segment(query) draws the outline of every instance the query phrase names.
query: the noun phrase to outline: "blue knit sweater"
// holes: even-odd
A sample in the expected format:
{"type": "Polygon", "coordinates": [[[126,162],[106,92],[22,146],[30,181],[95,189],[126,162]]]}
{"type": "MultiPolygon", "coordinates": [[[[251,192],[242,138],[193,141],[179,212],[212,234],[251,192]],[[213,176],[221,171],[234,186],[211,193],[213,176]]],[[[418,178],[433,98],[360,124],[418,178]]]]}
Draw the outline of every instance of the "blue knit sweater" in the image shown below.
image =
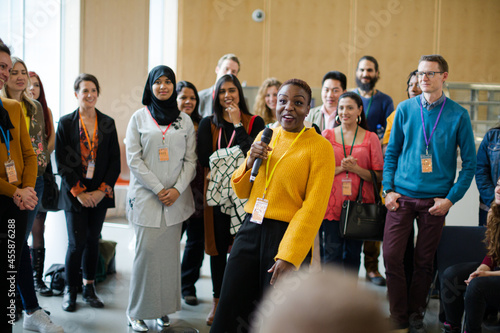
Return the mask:
{"type": "MultiPolygon", "coordinates": [[[[469,187],[474,176],[476,166],[475,145],[471,123],[467,110],[448,98],[429,146],[429,152],[432,156],[432,173],[422,173],[421,164],[421,155],[426,153],[426,146],[422,126],[420,107],[420,96],[399,103],[397,110],[385,158],[383,177],[383,185],[386,190],[391,189],[403,195],[415,198],[447,198],[454,204],[463,197],[469,187]],[[455,183],[457,164],[457,148],[460,148],[460,154],[462,161],[462,169],[455,183]]],[[[441,108],[442,103],[430,110],[423,108],[424,120],[427,137],[429,138],[441,108]]]]}

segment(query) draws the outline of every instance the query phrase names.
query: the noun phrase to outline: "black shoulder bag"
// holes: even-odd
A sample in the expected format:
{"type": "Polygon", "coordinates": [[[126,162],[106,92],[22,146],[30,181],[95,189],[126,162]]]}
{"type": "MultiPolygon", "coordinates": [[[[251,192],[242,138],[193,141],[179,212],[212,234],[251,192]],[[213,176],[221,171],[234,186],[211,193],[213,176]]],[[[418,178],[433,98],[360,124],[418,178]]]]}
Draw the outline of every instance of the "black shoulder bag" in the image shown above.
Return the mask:
{"type": "Polygon", "coordinates": [[[351,201],[347,200],[343,202],[339,226],[340,226],[340,233],[342,237],[350,239],[365,240],[382,241],[384,232],[385,220],[387,210],[385,206],[382,204],[377,183],[377,178],[373,170],[370,170],[372,178],[373,186],[375,197],[375,203],[362,203],[362,188],[364,181],[362,178],[360,182],[358,196],[356,201],[351,201]]]}

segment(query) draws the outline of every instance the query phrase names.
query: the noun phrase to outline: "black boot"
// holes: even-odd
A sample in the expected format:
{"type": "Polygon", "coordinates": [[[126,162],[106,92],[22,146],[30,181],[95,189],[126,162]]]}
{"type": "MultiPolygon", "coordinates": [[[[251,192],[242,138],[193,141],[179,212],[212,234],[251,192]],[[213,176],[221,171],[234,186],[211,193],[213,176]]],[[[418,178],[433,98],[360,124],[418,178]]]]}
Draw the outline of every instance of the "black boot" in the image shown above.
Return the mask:
{"type": "Polygon", "coordinates": [[[90,284],[87,284],[83,285],[83,290],[82,294],[83,298],[84,301],[90,304],[90,306],[96,308],[100,308],[104,307],[104,303],[102,301],[96,294],[95,287],[94,283],[90,284]]]}
{"type": "Polygon", "coordinates": [[[74,287],[66,286],[64,292],[62,307],[64,311],[73,312],[76,310],[77,287],[74,287]]]}
{"type": "Polygon", "coordinates": [[[39,292],[41,296],[52,296],[53,294],[52,290],[46,286],[43,280],[44,263],[45,257],[45,249],[41,248],[37,249],[31,248],[31,255],[33,271],[34,281],[35,290],[39,292]]]}

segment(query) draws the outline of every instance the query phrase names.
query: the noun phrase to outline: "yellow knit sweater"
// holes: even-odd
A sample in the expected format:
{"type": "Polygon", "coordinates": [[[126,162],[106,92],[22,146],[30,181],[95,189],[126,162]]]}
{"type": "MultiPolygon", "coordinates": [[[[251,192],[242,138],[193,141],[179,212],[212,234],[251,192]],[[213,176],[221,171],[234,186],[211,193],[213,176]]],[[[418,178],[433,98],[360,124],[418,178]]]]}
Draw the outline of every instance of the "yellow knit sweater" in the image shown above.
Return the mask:
{"type": "MultiPolygon", "coordinates": [[[[313,245],[314,239],[321,225],[326,210],[335,172],[335,160],[332,146],[327,140],[310,128],[305,131],[302,135],[293,145],[278,165],[268,188],[266,195],[269,204],[265,214],[266,218],[289,222],[288,227],[279,246],[275,259],[281,259],[291,263],[298,268],[313,245]]],[[[239,198],[249,198],[245,208],[245,212],[252,213],[257,198],[262,198],[265,186],[266,170],[266,161],[263,161],[258,174],[253,184],[249,182],[251,170],[245,171],[246,161],[232,174],[232,187],[239,198]]],[[[276,163],[285,153],[299,133],[286,132],[280,128],[274,130],[272,144],[280,130],[281,134],[270,156],[269,174],[276,163]]],[[[257,141],[261,139],[261,133],[256,137],[257,141]]]]}

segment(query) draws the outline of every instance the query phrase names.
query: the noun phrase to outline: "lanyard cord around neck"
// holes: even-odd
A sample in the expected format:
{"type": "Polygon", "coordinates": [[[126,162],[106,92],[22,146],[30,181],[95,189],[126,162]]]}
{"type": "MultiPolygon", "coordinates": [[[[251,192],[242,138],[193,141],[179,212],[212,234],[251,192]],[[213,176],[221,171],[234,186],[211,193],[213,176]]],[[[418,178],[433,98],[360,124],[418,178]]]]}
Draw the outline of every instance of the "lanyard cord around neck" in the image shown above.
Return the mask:
{"type": "Polygon", "coordinates": [[[2,127],[3,126],[0,126],[0,130],[4,138],[7,150],[8,157],[9,161],[11,160],[10,153],[10,132],[11,131],[7,130],[7,135],[5,135],[5,133],[2,127]]]}
{"type": "MultiPolygon", "coordinates": [[[[355,141],[359,127],[359,125],[357,125],[353,140],[351,147],[349,156],[351,156],[354,148],[355,141]]],[[[348,156],[346,152],[346,148],[345,147],[343,131],[342,126],[340,126],[342,142],[344,153],[344,157],[347,158],[348,156]]],[[[348,175],[348,171],[346,171],[346,176],[348,175]]]]}
{"type": "Polygon", "coordinates": [[[97,141],[97,132],[98,126],[97,115],[95,115],[95,121],[93,137],[93,141],[90,141],[89,135],[84,122],[80,113],[79,111],[79,115],[87,140],[91,154],[91,158],[94,162],[95,158],[95,154],[96,154],[94,150],[96,139],[97,141]]]}
{"type": "MultiPolygon", "coordinates": [[[[264,199],[268,188],[275,171],[277,166],[292,147],[294,144],[300,137],[304,132],[306,128],[305,125],[302,130],[300,132],[296,137],[292,143],[281,157],[276,163],[272,169],[270,175],[268,175],[270,160],[271,160],[272,150],[268,156],[266,166],[266,180],[264,193],[262,198],[264,199]]],[[[283,130],[281,128],[278,134],[272,144],[272,148],[274,148],[283,130]]]]}
{"type": "Polygon", "coordinates": [[[165,135],[168,130],[172,124],[171,122],[164,131],[162,130],[160,126],[154,118],[151,113],[147,106],[146,107],[152,119],[160,130],[162,134],[162,143],[165,144],[165,135]]]}
{"type": "MultiPolygon", "coordinates": [[[[369,102],[367,109],[365,113],[366,117],[368,116],[372,103],[373,98],[375,89],[373,89],[372,92],[369,102]]],[[[361,95],[359,92],[359,87],[358,90],[358,95],[362,96],[361,95]]]]}
{"type": "MultiPolygon", "coordinates": [[[[221,142],[222,130],[222,126],[219,130],[218,143],[218,149],[221,149],[221,142]]],[[[232,143],[235,136],[236,129],[235,131],[234,129],[231,137],[228,143],[227,148],[230,148],[232,143]]],[[[227,143],[227,138],[225,138],[226,140],[227,143]]],[[[224,131],[224,135],[225,137],[225,133],[224,131]]]]}
{"type": "Polygon", "coordinates": [[[445,106],[446,98],[447,97],[445,97],[433,128],[429,138],[427,140],[427,136],[425,128],[425,124],[423,114],[423,107],[421,102],[420,104],[421,118],[422,122],[424,137],[426,145],[426,155],[430,154],[428,152],[428,151],[431,139],[433,135],[438,123],[444,107],[445,106]]]}

